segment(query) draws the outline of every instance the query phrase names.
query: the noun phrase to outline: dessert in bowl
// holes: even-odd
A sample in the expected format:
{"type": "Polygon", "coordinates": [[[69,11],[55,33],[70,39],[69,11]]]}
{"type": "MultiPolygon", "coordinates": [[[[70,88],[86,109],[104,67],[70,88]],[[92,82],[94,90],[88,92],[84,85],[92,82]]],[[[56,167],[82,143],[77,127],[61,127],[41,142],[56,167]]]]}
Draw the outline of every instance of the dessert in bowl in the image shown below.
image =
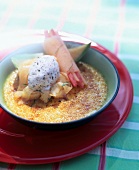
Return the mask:
{"type": "Polygon", "coordinates": [[[1,93],[0,102],[2,108],[9,114],[19,121],[34,128],[47,129],[68,129],[82,125],[90,121],[108,107],[117,95],[119,88],[119,75],[113,63],[101,52],[94,49],[90,42],[87,44],[77,38],[76,41],[71,39],[63,41],[56,31],[52,30],[49,32],[45,31],[45,41],[42,43],[31,44],[18,49],[8,55],[1,61],[0,66],[1,71],[0,74],[0,89],[1,93]]]}

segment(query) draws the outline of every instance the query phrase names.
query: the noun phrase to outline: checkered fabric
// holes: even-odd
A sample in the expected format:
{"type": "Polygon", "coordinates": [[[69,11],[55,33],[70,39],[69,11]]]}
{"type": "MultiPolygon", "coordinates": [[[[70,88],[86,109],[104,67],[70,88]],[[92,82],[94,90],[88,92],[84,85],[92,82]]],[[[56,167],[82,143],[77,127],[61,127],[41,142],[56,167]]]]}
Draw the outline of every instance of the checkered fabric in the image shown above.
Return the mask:
{"type": "MultiPolygon", "coordinates": [[[[139,1],[137,0],[65,0],[0,0],[0,35],[15,31],[30,30],[41,30],[53,28],[62,31],[77,34],[88,38],[102,45],[117,55],[123,62],[127,68],[131,76],[134,89],[134,95],[133,106],[127,119],[120,129],[105,143],[106,147],[105,164],[102,168],[101,164],[100,166],[101,146],[100,146],[85,154],[75,158],[58,163],[38,165],[16,165],[0,162],[0,169],[10,169],[21,170],[26,169],[31,170],[35,169],[36,170],[52,170],[56,169],[65,170],[112,170],[139,170],[139,1]]],[[[0,51],[4,48],[3,44],[6,43],[6,39],[3,43],[0,39],[0,51]]]]}

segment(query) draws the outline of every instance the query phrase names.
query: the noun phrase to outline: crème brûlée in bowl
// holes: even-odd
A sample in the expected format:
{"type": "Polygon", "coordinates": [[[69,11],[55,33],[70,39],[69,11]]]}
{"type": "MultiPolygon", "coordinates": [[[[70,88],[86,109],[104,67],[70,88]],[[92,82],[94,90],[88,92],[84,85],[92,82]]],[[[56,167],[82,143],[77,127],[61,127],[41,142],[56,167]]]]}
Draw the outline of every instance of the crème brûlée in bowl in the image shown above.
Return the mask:
{"type": "Polygon", "coordinates": [[[120,82],[117,70],[112,62],[101,52],[93,48],[91,40],[87,44],[83,37],[69,35],[65,40],[57,31],[51,30],[49,31],[45,31],[44,36],[44,42],[27,45],[20,48],[7,55],[0,63],[0,93],[2,94],[0,97],[0,105],[4,110],[18,121],[34,128],[52,130],[68,129],[80,126],[90,121],[98,115],[112,103],[118,92],[120,82]]]}

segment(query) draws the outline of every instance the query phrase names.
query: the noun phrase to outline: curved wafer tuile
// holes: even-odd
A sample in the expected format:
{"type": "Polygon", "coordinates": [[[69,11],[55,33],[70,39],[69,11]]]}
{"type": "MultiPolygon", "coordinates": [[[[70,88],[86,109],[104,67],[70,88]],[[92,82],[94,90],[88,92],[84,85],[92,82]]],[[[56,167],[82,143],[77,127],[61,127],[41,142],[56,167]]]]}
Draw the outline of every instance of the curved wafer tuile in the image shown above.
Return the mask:
{"type": "Polygon", "coordinates": [[[51,29],[48,33],[47,29],[44,33],[45,37],[44,46],[44,51],[50,55],[54,55],[56,57],[60,67],[60,70],[68,75],[68,77],[73,86],[76,87],[78,86],[82,88],[86,85],[86,83],[80,71],[72,57],[69,52],[66,46],[59,35],[58,32],[51,29]]]}

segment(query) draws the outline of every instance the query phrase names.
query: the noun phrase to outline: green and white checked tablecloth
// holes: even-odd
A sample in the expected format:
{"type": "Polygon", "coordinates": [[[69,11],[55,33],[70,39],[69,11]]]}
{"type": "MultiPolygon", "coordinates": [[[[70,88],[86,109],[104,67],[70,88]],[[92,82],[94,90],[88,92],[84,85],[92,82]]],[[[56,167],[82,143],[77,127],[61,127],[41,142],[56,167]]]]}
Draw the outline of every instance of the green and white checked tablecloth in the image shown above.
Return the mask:
{"type": "Polygon", "coordinates": [[[123,125],[106,143],[105,167],[100,168],[100,146],[93,150],[85,154],[75,158],[61,162],[58,167],[56,164],[34,165],[14,165],[0,162],[0,170],[7,169],[23,170],[24,169],[32,170],[41,169],[52,170],[56,169],[65,170],[116,170],[139,170],[139,1],[137,0],[0,0],[0,50],[4,49],[4,45],[9,43],[1,37],[10,32],[29,30],[41,30],[54,28],[60,31],[63,31],[81,35],[99,43],[117,55],[123,62],[127,68],[132,79],[134,90],[134,95],[133,106],[127,119],[123,125]]]}

